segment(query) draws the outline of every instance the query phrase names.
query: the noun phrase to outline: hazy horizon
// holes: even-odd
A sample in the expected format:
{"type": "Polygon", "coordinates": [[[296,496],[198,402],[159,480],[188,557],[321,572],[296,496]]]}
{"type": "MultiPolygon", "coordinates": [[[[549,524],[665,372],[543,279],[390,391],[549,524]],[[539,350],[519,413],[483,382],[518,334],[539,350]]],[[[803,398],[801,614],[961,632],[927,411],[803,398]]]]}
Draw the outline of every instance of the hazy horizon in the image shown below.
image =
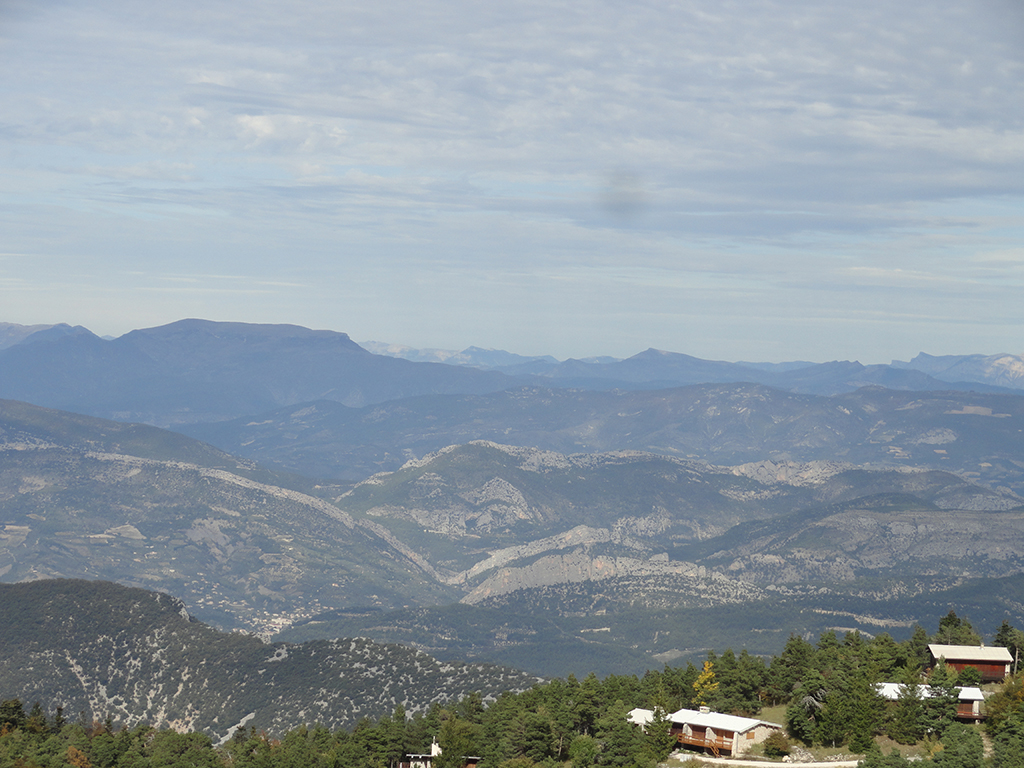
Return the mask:
{"type": "Polygon", "coordinates": [[[472,345],[554,357],[629,356],[650,347],[721,360],[908,360],[917,354],[993,353],[1017,349],[1024,304],[1024,8],[1009,0],[833,4],[755,0],[723,5],[705,0],[645,4],[520,2],[502,5],[428,2],[341,6],[316,0],[241,5],[231,0],[140,6],[125,0],[17,2],[0,9],[0,51],[5,109],[0,125],[0,315],[19,324],[69,322],[111,336],[188,317],[295,324],[416,347],[460,350],[472,345]]]}

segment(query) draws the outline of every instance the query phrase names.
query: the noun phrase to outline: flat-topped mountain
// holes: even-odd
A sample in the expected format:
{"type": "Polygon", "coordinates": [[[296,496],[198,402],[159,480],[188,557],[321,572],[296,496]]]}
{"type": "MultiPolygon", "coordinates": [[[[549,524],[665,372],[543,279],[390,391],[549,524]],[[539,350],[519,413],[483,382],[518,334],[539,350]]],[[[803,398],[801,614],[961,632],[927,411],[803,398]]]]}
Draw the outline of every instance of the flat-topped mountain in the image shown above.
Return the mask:
{"type": "Polygon", "coordinates": [[[229,738],[237,726],[253,727],[275,735],[304,724],[320,723],[332,729],[353,727],[362,717],[379,718],[401,704],[409,715],[426,710],[432,702],[451,702],[476,691],[487,697],[531,686],[538,678],[515,670],[488,665],[442,662],[406,646],[378,644],[364,639],[341,639],[300,644],[264,643],[249,635],[219,632],[191,618],[181,600],[165,594],[98,581],[50,580],[0,586],[0,687],[6,697],[41,702],[48,711],[63,705],[65,713],[83,713],[88,721],[107,718],[127,727],[143,722],[162,727],[205,731],[216,740],[229,738]]]}
{"type": "Polygon", "coordinates": [[[217,420],[255,413],[294,403],[324,398],[356,406],[417,394],[497,391],[509,385],[509,379],[500,373],[431,363],[416,363],[371,354],[350,340],[345,333],[318,331],[290,325],[261,325],[184,320],[164,326],[134,331],[113,340],[103,340],[83,328],[74,333],[53,334],[44,330],[0,351],[0,396],[97,416],[162,425],[217,420]]]}

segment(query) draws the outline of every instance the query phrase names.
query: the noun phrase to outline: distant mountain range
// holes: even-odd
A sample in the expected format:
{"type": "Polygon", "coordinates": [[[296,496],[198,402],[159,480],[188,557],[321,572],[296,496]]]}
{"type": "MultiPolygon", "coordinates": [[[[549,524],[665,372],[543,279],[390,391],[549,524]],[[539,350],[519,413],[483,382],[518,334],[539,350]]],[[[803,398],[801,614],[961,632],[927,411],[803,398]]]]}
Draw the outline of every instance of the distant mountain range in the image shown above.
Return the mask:
{"type": "Polygon", "coordinates": [[[958,473],[996,488],[1004,486],[1024,495],[1024,447],[1020,426],[1024,420],[1024,398],[1018,395],[947,392],[910,392],[871,387],[829,397],[792,394],[756,384],[700,385],[662,390],[594,391],[530,387],[483,395],[429,396],[403,399],[356,409],[324,400],[225,422],[179,426],[182,431],[237,455],[304,475],[355,481],[379,471],[395,471],[407,461],[444,447],[481,439],[566,453],[638,450],[720,464],[736,464],[763,460],[798,461],[840,460],[858,464],[929,467],[958,473]]]}
{"type": "Polygon", "coordinates": [[[417,643],[441,656],[463,655],[522,666],[543,675],[644,668],[670,659],[699,657],[709,645],[742,644],[763,653],[777,652],[790,632],[815,632],[830,626],[900,633],[923,612],[941,615],[958,605],[981,619],[1024,618],[1018,595],[1024,573],[1024,411],[1020,356],[919,357],[890,365],[720,362],[650,349],[627,359],[556,360],[471,348],[459,353],[377,347],[368,352],[340,333],[289,326],[186,320],[108,340],[77,326],[0,326],[0,397],[0,462],[0,578],[88,577],[166,591],[185,600],[192,614],[221,627],[326,638],[342,633],[417,643]]]}
{"type": "MultiPolygon", "coordinates": [[[[448,356],[446,362],[418,362],[366,351],[342,333],[291,326],[183,320],[164,326],[133,331],[113,340],[102,339],[84,328],[58,325],[43,328],[0,325],[0,397],[107,418],[164,426],[225,420],[310,401],[328,400],[355,407],[426,394],[482,394],[528,385],[565,388],[641,390],[707,383],[758,383],[791,392],[830,395],[872,385],[902,390],[1017,391],[1024,383],[1020,356],[937,358],[920,356],[909,363],[864,366],[857,362],[839,361],[814,365],[786,364],[745,364],[703,360],[682,354],[651,349],[624,360],[601,358],[559,362],[547,357],[523,358],[499,351],[471,349],[448,356]]],[[[418,359],[440,359],[444,355],[408,352],[403,356],[418,359]]],[[[387,353],[391,345],[374,348],[387,353]]]]}
{"type": "Polygon", "coordinates": [[[387,716],[401,703],[409,715],[424,713],[432,702],[448,703],[478,691],[484,698],[530,687],[538,678],[514,670],[487,665],[441,662],[406,646],[382,645],[363,639],[265,644],[249,635],[220,633],[190,617],[183,602],[165,594],[96,581],[50,580],[0,586],[0,688],[6,697],[41,703],[47,711],[61,705],[70,720],[83,716],[87,723],[110,716],[117,725],[132,727],[139,723],[207,732],[215,741],[228,739],[239,726],[267,731],[272,737],[302,725],[320,723],[331,729],[353,728],[360,719],[387,716]]]}
{"type": "Polygon", "coordinates": [[[361,342],[361,346],[374,353],[414,361],[441,362],[503,372],[512,375],[529,375],[586,382],[611,380],[619,384],[645,383],[651,386],[674,386],[701,383],[755,382],[796,392],[835,394],[859,385],[877,385],[900,389],[930,390],[939,382],[958,390],[971,383],[1016,390],[1024,389],[1024,355],[954,355],[937,357],[922,353],[909,362],[893,360],[889,365],[862,365],[856,362],[842,361],[820,364],[804,361],[772,362],[728,362],[703,360],[682,354],[650,349],[628,358],[600,357],[561,361],[549,356],[524,356],[499,350],[470,347],[464,350],[418,349],[402,345],[379,342],[361,342]],[[923,372],[927,377],[912,377],[905,372],[923,372]]]}
{"type": "MultiPolygon", "coordinates": [[[[394,611],[437,610],[435,627],[421,616],[406,639],[447,654],[463,654],[550,674],[650,665],[694,653],[692,616],[730,623],[733,642],[764,643],[806,626],[821,627],[838,605],[856,604],[839,626],[874,630],[907,622],[906,597],[956,588],[969,581],[992,583],[1024,573],[1024,499],[1009,489],[985,487],[957,474],[923,467],[866,465],[835,461],[757,461],[728,466],[634,450],[568,454],[483,441],[451,446],[351,486],[276,474],[174,432],[0,401],[0,573],[5,581],[81,576],[164,590],[184,598],[192,613],[225,627],[245,627],[265,632],[302,624],[307,636],[327,637],[338,631],[337,611],[366,618],[358,634],[394,641],[394,611]],[[457,604],[474,613],[475,641],[444,647],[452,617],[441,606],[457,604]],[[762,614],[789,620],[758,640],[753,619],[735,629],[735,617],[762,614]],[[714,614],[726,606],[743,607],[743,614],[714,614]],[[864,605],[865,593],[883,602],[864,605]]],[[[968,413],[966,419],[1019,424],[1019,417],[968,413]]],[[[1020,603],[988,604],[1018,619],[1020,603]]],[[[711,636],[723,627],[702,626],[711,636]]]]}

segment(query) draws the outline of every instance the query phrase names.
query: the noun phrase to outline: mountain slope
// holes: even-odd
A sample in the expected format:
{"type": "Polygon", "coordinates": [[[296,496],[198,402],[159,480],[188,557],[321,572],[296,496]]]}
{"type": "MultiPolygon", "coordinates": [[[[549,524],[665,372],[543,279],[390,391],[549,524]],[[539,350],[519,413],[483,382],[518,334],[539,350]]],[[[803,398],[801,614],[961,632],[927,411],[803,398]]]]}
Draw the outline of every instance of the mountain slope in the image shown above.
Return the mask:
{"type": "Polygon", "coordinates": [[[363,716],[380,717],[402,703],[410,714],[424,711],[432,701],[448,702],[478,690],[486,697],[531,686],[537,678],[514,670],[476,664],[443,663],[405,646],[384,646],[362,639],[267,645],[247,635],[220,633],[190,618],[181,601],[164,594],[102,582],[51,580],[0,586],[0,685],[6,696],[42,702],[48,710],[62,705],[68,713],[84,712],[88,720],[109,717],[128,727],[143,721],[161,727],[206,731],[213,737],[227,738],[240,723],[276,734],[303,724],[322,723],[330,728],[353,727],[363,716]]]}
{"type": "Polygon", "coordinates": [[[163,589],[180,595],[202,615],[225,625],[269,630],[268,621],[353,604],[397,606],[448,599],[453,590],[439,583],[422,560],[371,523],[361,524],[326,501],[277,482],[276,478],[195,441],[153,427],[127,425],[0,400],[0,576],[7,581],[60,576],[86,576],[163,589]]]}
{"type": "Polygon", "coordinates": [[[601,392],[530,387],[477,396],[440,396],[409,398],[357,409],[321,401],[219,424],[189,425],[180,430],[232,452],[293,471],[323,477],[358,480],[378,471],[394,471],[407,461],[448,445],[486,440],[568,453],[633,449],[723,464],[770,460],[814,461],[839,459],[855,463],[930,467],[964,474],[994,487],[1005,486],[1024,494],[1024,396],[950,392],[904,392],[873,387],[830,397],[799,395],[752,384],[698,385],[667,390],[601,392]]]}

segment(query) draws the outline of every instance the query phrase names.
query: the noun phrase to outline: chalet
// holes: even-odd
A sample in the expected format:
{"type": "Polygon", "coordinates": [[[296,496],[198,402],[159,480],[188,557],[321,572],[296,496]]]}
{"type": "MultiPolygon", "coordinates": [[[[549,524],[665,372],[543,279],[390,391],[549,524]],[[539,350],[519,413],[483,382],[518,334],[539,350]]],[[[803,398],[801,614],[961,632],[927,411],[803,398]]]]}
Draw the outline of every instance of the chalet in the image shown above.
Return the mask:
{"type": "MultiPolygon", "coordinates": [[[[980,688],[974,687],[959,687],[957,718],[962,721],[971,722],[982,720],[984,716],[981,710],[981,706],[984,700],[984,696],[980,688]]],[[[895,702],[899,697],[900,684],[894,683],[878,683],[877,688],[880,695],[888,701],[895,702]]],[[[930,685],[918,685],[919,696],[923,699],[928,698],[932,695],[930,685]]]]}
{"type": "Polygon", "coordinates": [[[1001,681],[1010,674],[1013,658],[1007,648],[995,646],[970,646],[931,644],[927,647],[931,655],[933,667],[940,659],[944,659],[947,665],[959,672],[968,667],[974,667],[980,672],[983,681],[1001,681]]]}
{"type": "MultiPolygon", "coordinates": [[[[763,742],[773,731],[782,730],[783,726],[755,719],[713,712],[704,708],[700,710],[683,709],[668,715],[670,730],[681,746],[703,750],[715,755],[725,754],[735,757],[743,754],[756,744],[763,742]]],[[[629,720],[645,728],[653,719],[653,711],[635,708],[628,715],[629,720]]]]}

